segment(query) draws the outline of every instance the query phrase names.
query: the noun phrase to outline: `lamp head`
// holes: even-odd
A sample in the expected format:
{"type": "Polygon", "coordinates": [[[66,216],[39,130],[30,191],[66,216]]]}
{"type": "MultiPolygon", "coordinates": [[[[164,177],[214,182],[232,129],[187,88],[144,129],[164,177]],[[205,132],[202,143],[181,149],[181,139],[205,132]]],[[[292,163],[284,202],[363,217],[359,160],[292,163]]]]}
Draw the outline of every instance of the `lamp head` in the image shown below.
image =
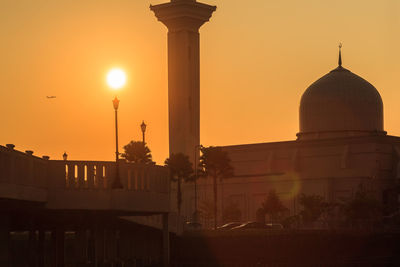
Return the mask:
{"type": "Polygon", "coordinates": [[[143,120],[141,126],[140,124],[142,132],[144,133],[146,130],[147,125],[144,123],[144,122],[143,120]]]}
{"type": "Polygon", "coordinates": [[[116,98],[112,101],[113,103],[114,109],[117,110],[118,110],[120,99],[119,101],[117,97],[114,97],[116,98]]]}

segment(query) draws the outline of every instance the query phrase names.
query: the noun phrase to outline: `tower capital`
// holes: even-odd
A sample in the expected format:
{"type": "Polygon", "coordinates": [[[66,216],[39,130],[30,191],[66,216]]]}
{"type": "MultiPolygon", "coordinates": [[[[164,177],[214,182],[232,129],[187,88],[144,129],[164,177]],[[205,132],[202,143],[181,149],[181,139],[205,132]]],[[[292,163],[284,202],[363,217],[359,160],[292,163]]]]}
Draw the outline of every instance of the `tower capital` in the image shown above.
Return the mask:
{"type": "Polygon", "coordinates": [[[171,0],[171,2],[157,5],[150,5],[150,9],[154,12],[156,17],[160,21],[168,28],[170,32],[177,31],[186,30],[193,31],[197,32],[200,27],[211,18],[212,14],[216,9],[216,6],[213,6],[197,2],[194,0],[171,0]]]}

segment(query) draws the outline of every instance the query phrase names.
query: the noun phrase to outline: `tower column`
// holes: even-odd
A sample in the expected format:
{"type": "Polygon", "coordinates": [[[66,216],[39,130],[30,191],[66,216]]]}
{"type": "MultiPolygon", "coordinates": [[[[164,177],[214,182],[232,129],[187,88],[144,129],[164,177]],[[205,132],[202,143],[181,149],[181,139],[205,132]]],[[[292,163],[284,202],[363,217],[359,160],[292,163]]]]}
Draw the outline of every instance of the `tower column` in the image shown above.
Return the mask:
{"type": "Polygon", "coordinates": [[[200,3],[193,0],[172,0],[171,2],[150,7],[157,17],[168,29],[168,84],[169,118],[169,146],[170,154],[175,153],[185,153],[194,163],[194,157],[196,149],[200,142],[200,58],[199,35],[199,29],[203,24],[209,20],[216,7],[200,3]]]}

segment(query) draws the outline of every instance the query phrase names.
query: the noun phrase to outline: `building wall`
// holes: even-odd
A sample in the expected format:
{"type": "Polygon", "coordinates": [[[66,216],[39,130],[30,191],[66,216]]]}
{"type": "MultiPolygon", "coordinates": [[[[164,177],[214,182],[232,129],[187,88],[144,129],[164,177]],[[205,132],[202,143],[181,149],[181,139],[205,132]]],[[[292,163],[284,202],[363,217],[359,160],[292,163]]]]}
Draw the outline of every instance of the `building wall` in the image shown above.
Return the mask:
{"type": "MultiPolygon", "coordinates": [[[[218,183],[218,206],[219,214],[231,202],[237,202],[242,212],[242,221],[254,220],[258,209],[270,190],[275,190],[292,215],[299,211],[298,197],[301,193],[308,194],[316,194],[322,196],[329,201],[338,201],[343,198],[351,198],[361,183],[381,199],[383,190],[393,183],[400,167],[398,151],[400,151],[400,138],[391,136],[366,136],[348,138],[306,141],[293,141],[231,146],[222,147],[228,153],[233,165],[235,176],[218,183]]],[[[213,194],[212,179],[199,179],[198,186],[198,205],[205,201],[213,202],[213,194]]],[[[185,197],[183,213],[189,220],[194,210],[194,192],[193,183],[185,186],[185,197]]]]}

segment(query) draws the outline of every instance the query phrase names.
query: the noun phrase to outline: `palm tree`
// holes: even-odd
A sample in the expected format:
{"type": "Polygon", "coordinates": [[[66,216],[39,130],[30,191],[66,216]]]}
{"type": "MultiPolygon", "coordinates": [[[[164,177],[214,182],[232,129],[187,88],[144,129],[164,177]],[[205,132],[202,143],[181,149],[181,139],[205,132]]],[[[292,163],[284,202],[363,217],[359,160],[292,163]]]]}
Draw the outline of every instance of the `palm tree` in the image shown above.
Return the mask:
{"type": "Polygon", "coordinates": [[[204,176],[211,177],[213,178],[214,203],[214,228],[217,229],[217,179],[219,178],[221,182],[223,178],[233,177],[233,167],[231,166],[231,162],[228,155],[226,151],[223,151],[221,147],[215,147],[209,146],[211,147],[202,147],[201,150],[202,155],[200,158],[200,167],[202,171],[204,176]]]}
{"type": "Polygon", "coordinates": [[[122,157],[126,159],[128,162],[135,163],[149,164],[153,164],[151,152],[149,148],[147,147],[146,143],[144,143],[140,141],[131,141],[131,142],[124,146],[124,151],[126,152],[122,154],[122,157]]]}
{"type": "Polygon", "coordinates": [[[177,182],[177,201],[178,213],[180,214],[181,207],[182,201],[182,192],[181,187],[182,181],[186,182],[187,181],[191,181],[193,174],[193,168],[188,156],[181,153],[171,154],[169,158],[165,160],[165,166],[169,168],[170,176],[171,181],[177,182]]]}

